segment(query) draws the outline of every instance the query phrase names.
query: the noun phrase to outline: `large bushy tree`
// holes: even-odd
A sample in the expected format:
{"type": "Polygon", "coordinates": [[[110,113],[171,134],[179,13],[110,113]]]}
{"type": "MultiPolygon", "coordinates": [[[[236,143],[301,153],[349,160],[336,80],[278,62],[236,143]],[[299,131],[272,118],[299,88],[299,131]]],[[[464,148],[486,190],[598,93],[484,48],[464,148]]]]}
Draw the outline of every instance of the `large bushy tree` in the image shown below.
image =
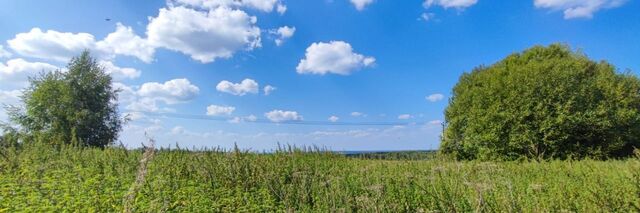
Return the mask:
{"type": "Polygon", "coordinates": [[[22,98],[25,109],[10,110],[10,119],[20,126],[20,135],[29,140],[43,141],[49,143],[69,143],[92,146],[103,147],[115,141],[124,121],[119,116],[116,103],[117,93],[112,87],[112,79],[96,61],[90,55],[89,51],[84,51],[78,57],[74,57],[69,63],[65,72],[59,70],[50,72],[44,72],[40,76],[30,79],[30,85],[24,92],[22,98]]]}
{"type": "Polygon", "coordinates": [[[476,67],[472,72],[463,74],[453,89],[453,93],[445,113],[447,125],[442,139],[441,152],[452,154],[460,159],[517,159],[522,157],[539,159],[558,158],[604,158],[626,156],[632,154],[634,147],[640,147],[640,80],[630,73],[617,73],[616,68],[605,61],[597,62],[591,60],[581,53],[572,51],[565,45],[554,44],[546,47],[537,46],[520,53],[513,54],[501,61],[489,66],[476,67]]]}

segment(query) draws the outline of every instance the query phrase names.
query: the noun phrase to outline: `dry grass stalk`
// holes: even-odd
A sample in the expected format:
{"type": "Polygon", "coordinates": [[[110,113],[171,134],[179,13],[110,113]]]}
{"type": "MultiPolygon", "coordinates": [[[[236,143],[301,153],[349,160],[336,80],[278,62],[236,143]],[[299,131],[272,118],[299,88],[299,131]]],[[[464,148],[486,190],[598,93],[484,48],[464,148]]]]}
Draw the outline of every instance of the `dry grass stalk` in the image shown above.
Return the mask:
{"type": "Polygon", "coordinates": [[[155,151],[155,146],[154,148],[155,141],[151,138],[149,138],[149,146],[143,146],[145,150],[141,159],[135,181],[131,186],[125,196],[123,204],[123,211],[127,213],[131,213],[133,208],[133,204],[138,191],[144,183],[147,172],[148,172],[147,167],[148,162],[153,158],[155,151]]]}

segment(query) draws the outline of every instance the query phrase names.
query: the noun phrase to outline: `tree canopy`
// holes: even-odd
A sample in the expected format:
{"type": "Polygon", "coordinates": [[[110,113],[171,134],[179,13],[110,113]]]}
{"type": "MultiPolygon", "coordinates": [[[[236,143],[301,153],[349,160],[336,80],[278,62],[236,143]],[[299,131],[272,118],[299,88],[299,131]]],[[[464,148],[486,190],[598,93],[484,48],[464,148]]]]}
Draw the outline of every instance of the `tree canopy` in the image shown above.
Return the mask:
{"type": "Polygon", "coordinates": [[[626,156],[632,154],[634,147],[640,147],[640,80],[629,72],[619,74],[614,66],[605,61],[594,62],[582,53],[573,51],[565,45],[554,44],[546,47],[536,46],[520,53],[513,54],[490,66],[479,66],[469,73],[463,74],[453,89],[449,105],[445,110],[446,128],[442,138],[441,151],[455,156],[460,159],[502,159],[511,160],[524,157],[540,159],[557,158],[605,158],[626,156]]]}
{"type": "Polygon", "coordinates": [[[72,58],[64,72],[59,70],[42,73],[38,76],[30,79],[30,85],[23,93],[22,98],[24,109],[14,108],[9,112],[11,120],[20,126],[20,135],[31,140],[43,141],[49,143],[69,143],[92,146],[103,147],[115,141],[124,121],[117,112],[117,92],[112,87],[112,79],[96,61],[90,55],[89,51],[84,51],[79,56],[72,58]]]}

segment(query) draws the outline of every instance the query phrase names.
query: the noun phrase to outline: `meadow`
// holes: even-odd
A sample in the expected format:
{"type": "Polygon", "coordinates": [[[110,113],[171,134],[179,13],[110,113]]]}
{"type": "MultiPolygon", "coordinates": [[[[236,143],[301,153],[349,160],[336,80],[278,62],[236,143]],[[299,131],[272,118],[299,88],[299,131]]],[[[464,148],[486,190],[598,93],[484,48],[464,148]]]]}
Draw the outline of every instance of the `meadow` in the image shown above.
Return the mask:
{"type": "Polygon", "coordinates": [[[26,144],[19,147],[0,148],[0,212],[14,212],[18,211],[43,212],[77,211],[82,212],[231,212],[493,212],[635,212],[640,211],[640,158],[602,161],[591,160],[569,161],[519,161],[501,162],[455,161],[435,156],[428,159],[374,159],[366,156],[356,157],[310,149],[304,150],[289,148],[273,153],[260,154],[241,151],[164,149],[82,148],[67,146],[52,147],[48,145],[26,144]]]}

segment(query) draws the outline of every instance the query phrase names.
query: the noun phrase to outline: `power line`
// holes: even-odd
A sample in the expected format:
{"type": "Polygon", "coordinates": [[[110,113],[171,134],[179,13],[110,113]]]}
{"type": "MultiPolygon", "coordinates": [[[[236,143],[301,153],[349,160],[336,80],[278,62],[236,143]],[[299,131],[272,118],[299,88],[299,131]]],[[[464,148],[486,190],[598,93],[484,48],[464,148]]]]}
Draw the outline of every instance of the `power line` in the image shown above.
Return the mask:
{"type": "MultiPolygon", "coordinates": [[[[240,118],[244,123],[269,124],[297,125],[335,126],[397,126],[420,125],[426,124],[431,122],[419,121],[421,122],[339,122],[323,121],[295,120],[275,122],[267,119],[262,119],[258,118],[249,120],[249,119],[240,118]]],[[[155,112],[133,111],[129,111],[129,113],[138,113],[143,114],[150,117],[163,118],[172,118],[194,120],[220,121],[227,122],[235,117],[211,117],[203,115],[186,114],[176,113],[161,113],[155,112]]]]}

